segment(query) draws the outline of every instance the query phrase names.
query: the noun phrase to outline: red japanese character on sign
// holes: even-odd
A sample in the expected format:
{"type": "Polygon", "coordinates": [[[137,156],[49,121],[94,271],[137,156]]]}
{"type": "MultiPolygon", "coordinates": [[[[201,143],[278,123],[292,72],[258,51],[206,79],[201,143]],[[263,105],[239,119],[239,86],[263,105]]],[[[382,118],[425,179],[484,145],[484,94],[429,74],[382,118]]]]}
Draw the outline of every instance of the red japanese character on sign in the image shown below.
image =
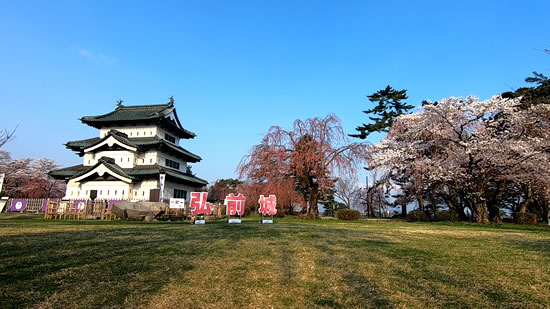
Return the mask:
{"type": "Polygon", "coordinates": [[[259,201],[260,207],[259,212],[263,214],[264,216],[267,215],[274,215],[277,213],[276,204],[276,196],[274,195],[269,195],[269,197],[264,197],[264,195],[260,195],[260,197],[259,201]]]}
{"type": "Polygon", "coordinates": [[[236,196],[232,193],[225,198],[224,205],[226,205],[226,215],[237,215],[241,216],[244,214],[245,198],[241,193],[236,196]]]}
{"type": "Polygon", "coordinates": [[[207,197],[208,193],[206,192],[193,192],[189,195],[191,195],[190,203],[190,207],[192,212],[192,215],[205,214],[210,214],[211,212],[210,204],[207,201],[207,197]]]}

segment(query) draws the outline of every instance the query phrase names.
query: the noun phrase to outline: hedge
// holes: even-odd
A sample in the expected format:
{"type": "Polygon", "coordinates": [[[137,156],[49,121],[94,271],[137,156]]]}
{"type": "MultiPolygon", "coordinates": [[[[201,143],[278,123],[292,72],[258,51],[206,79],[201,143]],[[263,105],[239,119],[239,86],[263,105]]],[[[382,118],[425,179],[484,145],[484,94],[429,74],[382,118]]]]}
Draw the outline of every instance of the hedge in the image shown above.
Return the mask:
{"type": "Polygon", "coordinates": [[[420,221],[421,222],[428,222],[430,221],[428,215],[422,211],[418,210],[413,210],[415,211],[410,211],[407,215],[407,221],[412,222],[420,221]]]}
{"type": "Polygon", "coordinates": [[[336,212],[336,217],[340,220],[356,220],[360,219],[361,215],[361,213],[360,212],[356,210],[346,209],[341,209],[336,212]]]}
{"type": "Polygon", "coordinates": [[[515,222],[515,223],[520,224],[536,224],[537,222],[537,214],[533,213],[515,213],[513,214],[515,222]]]}
{"type": "Polygon", "coordinates": [[[455,222],[460,220],[459,219],[458,215],[455,211],[451,210],[439,210],[441,211],[436,211],[434,217],[433,216],[433,221],[451,221],[455,222]]]}

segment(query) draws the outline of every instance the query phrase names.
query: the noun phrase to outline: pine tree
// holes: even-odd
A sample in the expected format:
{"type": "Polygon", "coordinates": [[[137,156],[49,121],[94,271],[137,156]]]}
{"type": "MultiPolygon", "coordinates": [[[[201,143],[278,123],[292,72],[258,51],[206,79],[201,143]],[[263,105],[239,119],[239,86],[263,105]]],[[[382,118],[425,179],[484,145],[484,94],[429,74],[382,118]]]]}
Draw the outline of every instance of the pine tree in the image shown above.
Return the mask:
{"type": "Polygon", "coordinates": [[[375,123],[364,124],[355,129],[360,133],[356,134],[349,134],[349,136],[364,139],[370,134],[374,132],[388,132],[396,118],[401,115],[407,114],[410,109],[415,107],[404,102],[407,98],[406,89],[400,90],[395,90],[389,85],[384,89],[378,91],[366,97],[373,103],[379,103],[374,108],[363,111],[365,114],[370,115],[369,119],[375,123]]]}

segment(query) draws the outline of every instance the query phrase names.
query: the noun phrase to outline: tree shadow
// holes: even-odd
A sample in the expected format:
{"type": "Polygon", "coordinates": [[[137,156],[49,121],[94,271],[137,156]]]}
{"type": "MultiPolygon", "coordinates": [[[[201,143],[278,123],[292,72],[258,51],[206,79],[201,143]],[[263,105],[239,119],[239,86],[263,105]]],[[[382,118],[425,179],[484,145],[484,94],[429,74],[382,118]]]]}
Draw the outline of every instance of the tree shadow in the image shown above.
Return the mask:
{"type": "Polygon", "coordinates": [[[88,231],[50,232],[37,234],[15,235],[0,237],[0,247],[4,248],[0,254],[1,265],[0,269],[1,285],[0,302],[6,307],[30,307],[64,291],[70,291],[62,302],[54,306],[72,306],[79,303],[79,299],[86,299],[85,307],[124,306],[126,299],[134,297],[146,298],[159,290],[172,279],[182,276],[185,272],[193,270],[193,256],[208,254],[209,246],[193,246],[198,237],[204,239],[208,237],[170,228],[171,235],[166,233],[165,229],[134,227],[136,228],[117,228],[88,231]]]}

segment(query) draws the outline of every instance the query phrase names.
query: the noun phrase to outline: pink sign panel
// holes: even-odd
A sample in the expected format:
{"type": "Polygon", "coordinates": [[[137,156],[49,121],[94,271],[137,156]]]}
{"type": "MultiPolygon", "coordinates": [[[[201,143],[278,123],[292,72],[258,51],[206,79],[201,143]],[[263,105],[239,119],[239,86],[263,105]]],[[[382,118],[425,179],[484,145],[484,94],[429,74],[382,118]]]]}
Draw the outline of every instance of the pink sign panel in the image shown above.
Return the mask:
{"type": "Polygon", "coordinates": [[[210,214],[211,212],[210,204],[207,201],[207,197],[208,193],[206,192],[193,192],[189,195],[191,196],[190,202],[190,206],[192,214],[192,215],[205,214],[210,214]]]}
{"type": "Polygon", "coordinates": [[[259,212],[265,216],[268,215],[274,215],[277,213],[276,204],[276,196],[274,195],[269,195],[268,197],[264,197],[264,195],[260,195],[259,204],[260,205],[259,212]]]}
{"type": "Polygon", "coordinates": [[[245,197],[241,193],[236,196],[232,193],[226,197],[224,203],[226,206],[226,215],[237,215],[242,216],[244,213],[245,201],[245,197]]]}
{"type": "Polygon", "coordinates": [[[26,210],[27,204],[27,200],[23,199],[13,199],[12,202],[10,210],[12,212],[20,212],[24,211],[25,208],[26,210]]]}

